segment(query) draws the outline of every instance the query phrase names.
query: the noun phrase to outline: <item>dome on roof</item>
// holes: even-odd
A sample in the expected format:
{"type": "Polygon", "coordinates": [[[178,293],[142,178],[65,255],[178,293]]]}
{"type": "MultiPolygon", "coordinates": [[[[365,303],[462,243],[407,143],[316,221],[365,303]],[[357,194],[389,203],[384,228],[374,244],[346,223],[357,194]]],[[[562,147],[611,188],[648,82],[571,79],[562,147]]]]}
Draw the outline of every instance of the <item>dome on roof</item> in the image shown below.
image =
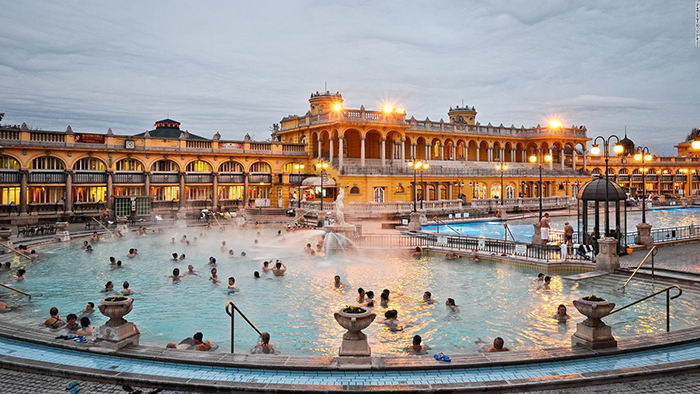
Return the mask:
{"type": "Polygon", "coordinates": [[[590,181],[582,186],[577,196],[578,200],[593,201],[606,201],[606,185],[607,183],[608,197],[608,201],[624,201],[627,199],[627,195],[618,184],[612,181],[609,181],[603,178],[599,178],[590,181]]]}
{"type": "Polygon", "coordinates": [[[627,155],[633,155],[635,152],[635,143],[625,135],[625,137],[618,143],[623,146],[624,150],[622,154],[627,155]]]}

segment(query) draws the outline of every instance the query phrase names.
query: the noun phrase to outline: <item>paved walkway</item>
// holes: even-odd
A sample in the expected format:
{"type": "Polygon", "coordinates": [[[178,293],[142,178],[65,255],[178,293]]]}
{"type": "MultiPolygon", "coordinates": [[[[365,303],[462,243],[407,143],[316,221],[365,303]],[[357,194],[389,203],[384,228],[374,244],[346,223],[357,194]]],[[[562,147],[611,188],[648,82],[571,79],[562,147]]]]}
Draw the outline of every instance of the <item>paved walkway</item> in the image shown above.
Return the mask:
{"type": "MultiPolygon", "coordinates": [[[[655,267],[696,274],[700,274],[700,243],[696,242],[671,246],[658,247],[658,253],[655,257],[655,267]]],[[[635,267],[639,264],[646,254],[646,250],[639,250],[630,255],[620,257],[620,265],[624,267],[635,267]]],[[[647,262],[644,267],[650,267],[649,262],[647,262]]]]}

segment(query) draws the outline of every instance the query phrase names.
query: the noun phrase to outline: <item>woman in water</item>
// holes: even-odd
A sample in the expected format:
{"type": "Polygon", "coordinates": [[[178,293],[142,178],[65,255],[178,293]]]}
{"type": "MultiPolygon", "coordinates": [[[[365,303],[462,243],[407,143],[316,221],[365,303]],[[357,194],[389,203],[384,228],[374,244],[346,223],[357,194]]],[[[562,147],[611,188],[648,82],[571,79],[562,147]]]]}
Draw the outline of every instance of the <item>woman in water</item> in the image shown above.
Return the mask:
{"type": "Polygon", "coordinates": [[[375,306],[374,301],[374,292],[372,291],[368,291],[367,293],[366,291],[365,306],[368,307],[373,307],[375,306]]]}
{"type": "Polygon", "coordinates": [[[87,249],[88,245],[89,247],[89,243],[87,240],[83,242],[83,246],[82,247],[84,250],[87,249]]]}
{"type": "Polygon", "coordinates": [[[231,258],[235,258],[234,252],[231,248],[228,253],[228,257],[231,258]]]}
{"type": "Polygon", "coordinates": [[[565,305],[564,304],[560,304],[557,309],[557,313],[552,317],[560,322],[558,323],[565,323],[568,319],[569,321],[570,317],[567,313],[567,309],[565,305]]]}
{"type": "Polygon", "coordinates": [[[255,345],[251,350],[251,354],[272,354],[276,353],[276,346],[270,343],[270,334],[267,332],[263,332],[261,336],[261,342],[255,345]]]}
{"type": "Polygon", "coordinates": [[[120,291],[122,295],[130,295],[134,294],[134,291],[128,287],[130,286],[130,285],[128,281],[124,281],[126,282],[123,282],[123,289],[120,291]]]}
{"type": "Polygon", "coordinates": [[[210,256],[209,258],[208,265],[214,266],[217,265],[216,259],[214,257],[210,256]]]}
{"type": "Polygon", "coordinates": [[[416,246],[415,249],[412,254],[412,257],[417,258],[421,258],[422,256],[422,251],[420,247],[418,246],[416,246]]]}
{"type": "Polygon", "coordinates": [[[127,255],[128,258],[135,258],[137,256],[137,252],[136,249],[132,248],[130,250],[129,248],[129,253],[127,255]]]}
{"type": "Polygon", "coordinates": [[[178,261],[178,254],[176,253],[172,253],[172,261],[178,261]]]}
{"type": "Polygon", "coordinates": [[[212,268],[211,271],[211,275],[209,279],[214,283],[218,283],[220,282],[220,278],[217,273],[217,269],[216,268],[212,268]]]}
{"type": "Polygon", "coordinates": [[[112,281],[109,281],[105,284],[105,288],[101,291],[104,293],[109,293],[114,291],[114,285],[112,281]]]}
{"type": "Polygon", "coordinates": [[[278,260],[275,266],[276,267],[272,269],[273,274],[277,276],[283,276],[285,273],[287,269],[287,268],[283,263],[278,260]]]}
{"type": "Polygon", "coordinates": [[[451,311],[456,312],[460,311],[459,310],[458,306],[456,304],[454,299],[452,298],[448,298],[445,303],[447,307],[451,309],[451,311]]]}

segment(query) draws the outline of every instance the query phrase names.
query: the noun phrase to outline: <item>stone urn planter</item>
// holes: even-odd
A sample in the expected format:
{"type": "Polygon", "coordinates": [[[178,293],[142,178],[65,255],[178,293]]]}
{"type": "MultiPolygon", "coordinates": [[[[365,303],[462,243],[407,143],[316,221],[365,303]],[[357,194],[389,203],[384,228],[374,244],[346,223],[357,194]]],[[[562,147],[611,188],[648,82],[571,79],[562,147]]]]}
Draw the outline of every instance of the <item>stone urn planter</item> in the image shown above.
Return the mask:
{"type": "Polygon", "coordinates": [[[594,296],[588,296],[573,301],[573,304],[580,313],[588,318],[582,322],[577,324],[577,331],[572,337],[572,346],[577,345],[581,345],[593,349],[616,347],[617,343],[611,333],[611,327],[606,325],[601,319],[609,314],[615,307],[616,304],[602,298],[594,296]]]}
{"type": "Polygon", "coordinates": [[[2,240],[3,241],[8,241],[9,239],[12,235],[12,230],[8,228],[0,228],[0,237],[2,240]]]}
{"type": "Polygon", "coordinates": [[[118,327],[128,323],[124,318],[124,316],[131,312],[133,307],[133,300],[131,297],[119,296],[107,297],[102,300],[98,308],[102,314],[108,317],[110,319],[104,325],[108,327],[118,327]]]}
{"type": "Polygon", "coordinates": [[[368,344],[366,335],[361,331],[369,326],[377,316],[367,309],[359,307],[344,307],[333,315],[340,326],[348,331],[343,336],[343,340],[339,352],[339,356],[368,357],[371,355],[371,350],[368,344]]]}
{"type": "Polygon", "coordinates": [[[65,221],[60,221],[56,223],[56,227],[57,231],[66,231],[67,228],[69,223],[65,221]]]}

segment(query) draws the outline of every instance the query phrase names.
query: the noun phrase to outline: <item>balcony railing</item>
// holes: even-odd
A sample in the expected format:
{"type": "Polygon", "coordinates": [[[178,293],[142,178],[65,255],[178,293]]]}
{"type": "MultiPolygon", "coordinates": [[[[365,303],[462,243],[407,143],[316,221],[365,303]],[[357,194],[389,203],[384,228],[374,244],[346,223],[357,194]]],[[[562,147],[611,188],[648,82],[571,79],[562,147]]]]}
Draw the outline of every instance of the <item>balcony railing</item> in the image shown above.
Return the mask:
{"type": "Polygon", "coordinates": [[[143,173],[115,172],[113,176],[113,182],[116,184],[138,184],[145,183],[145,174],[143,173]]]}
{"type": "Polygon", "coordinates": [[[30,171],[28,174],[28,183],[44,183],[48,184],[53,183],[59,183],[66,184],[66,173],[62,171],[30,171]]]}
{"type": "Polygon", "coordinates": [[[272,175],[270,174],[253,174],[249,175],[249,184],[262,183],[271,183],[272,181],[272,175]]]}
{"type": "Polygon", "coordinates": [[[97,183],[102,184],[106,184],[108,175],[106,172],[79,172],[75,171],[73,175],[73,183],[78,184],[97,183]]]}
{"type": "Polygon", "coordinates": [[[185,175],[185,182],[188,183],[212,183],[213,178],[213,174],[189,174],[189,173],[185,175]]]}
{"type": "Polygon", "coordinates": [[[96,214],[103,210],[106,204],[102,202],[75,202],[74,204],[73,211],[76,213],[91,213],[96,214]]]}
{"type": "Polygon", "coordinates": [[[21,181],[21,173],[18,171],[0,171],[0,184],[19,184],[21,181]]]}
{"type": "Polygon", "coordinates": [[[245,182],[245,175],[243,174],[219,174],[218,177],[218,182],[221,183],[241,183],[241,184],[245,182]]]}
{"type": "Polygon", "coordinates": [[[65,134],[61,133],[41,132],[30,132],[30,140],[33,141],[45,142],[64,143],[65,141],[65,134]]]}
{"type": "Polygon", "coordinates": [[[289,183],[293,185],[301,185],[304,179],[314,176],[315,175],[305,174],[290,174],[289,177],[289,183]]]}
{"type": "Polygon", "coordinates": [[[152,183],[179,183],[179,175],[176,173],[171,173],[167,174],[161,173],[152,173],[150,177],[151,184],[152,183]]]}

